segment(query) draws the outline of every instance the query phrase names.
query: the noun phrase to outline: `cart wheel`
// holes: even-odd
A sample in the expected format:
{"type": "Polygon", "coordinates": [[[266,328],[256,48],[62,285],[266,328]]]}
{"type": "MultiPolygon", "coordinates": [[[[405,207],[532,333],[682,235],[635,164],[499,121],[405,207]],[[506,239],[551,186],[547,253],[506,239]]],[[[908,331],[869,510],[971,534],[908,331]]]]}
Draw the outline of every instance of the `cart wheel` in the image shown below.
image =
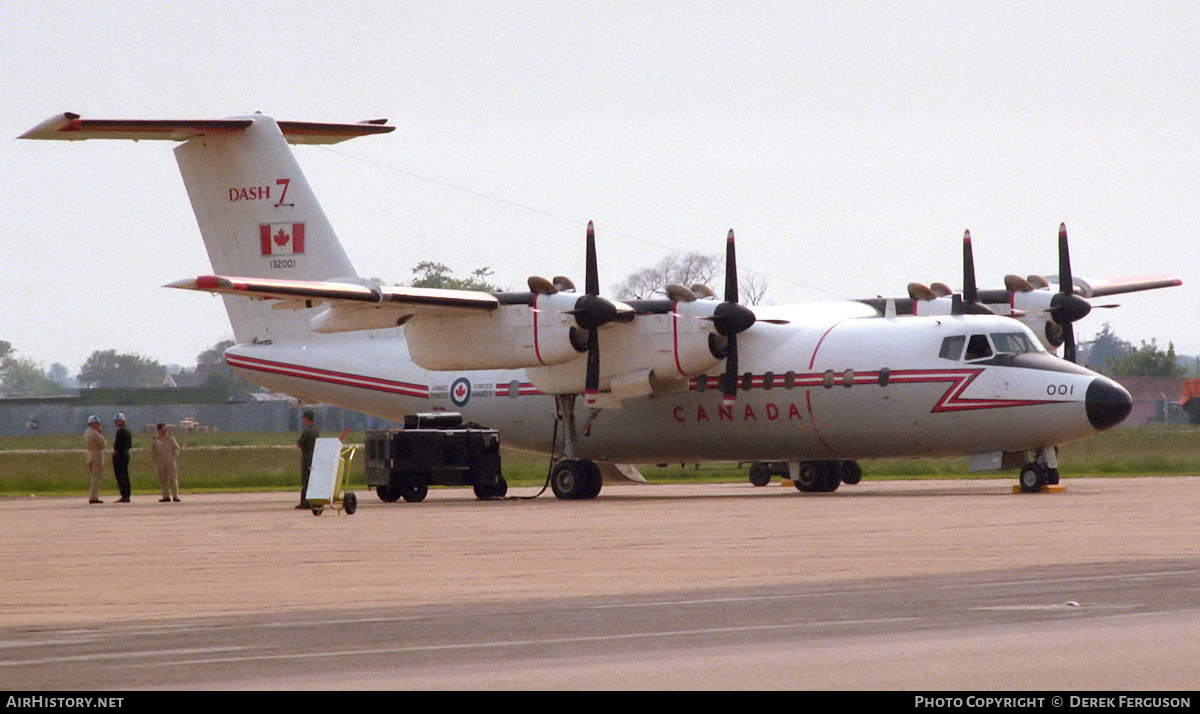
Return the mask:
{"type": "Polygon", "coordinates": [[[352,492],[348,492],[344,494],[343,501],[343,509],[347,515],[353,515],[357,509],[357,500],[355,494],[352,492]]]}
{"type": "Polygon", "coordinates": [[[320,506],[315,506],[311,508],[311,509],[314,516],[320,516],[324,508],[320,506]]]}

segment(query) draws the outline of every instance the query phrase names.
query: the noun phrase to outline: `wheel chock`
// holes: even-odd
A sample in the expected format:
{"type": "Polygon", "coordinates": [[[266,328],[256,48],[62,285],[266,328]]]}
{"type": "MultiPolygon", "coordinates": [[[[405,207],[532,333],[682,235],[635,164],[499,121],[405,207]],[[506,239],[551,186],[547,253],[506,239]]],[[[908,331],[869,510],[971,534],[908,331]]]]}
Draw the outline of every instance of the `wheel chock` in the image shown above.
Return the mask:
{"type": "MultiPolygon", "coordinates": [[[[1060,483],[1060,484],[1044,484],[1038,493],[1066,493],[1066,486],[1060,483]]],[[[1014,485],[1012,488],[1014,494],[1020,494],[1024,493],[1020,485],[1014,485]]]]}

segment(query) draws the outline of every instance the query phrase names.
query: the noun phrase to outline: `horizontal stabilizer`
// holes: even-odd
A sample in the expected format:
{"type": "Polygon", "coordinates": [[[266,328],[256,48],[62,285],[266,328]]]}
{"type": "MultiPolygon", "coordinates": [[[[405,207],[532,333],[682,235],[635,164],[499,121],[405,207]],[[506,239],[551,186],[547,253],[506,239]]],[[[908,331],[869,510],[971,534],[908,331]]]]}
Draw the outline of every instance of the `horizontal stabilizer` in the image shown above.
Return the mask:
{"type": "MultiPolygon", "coordinates": [[[[197,136],[228,134],[244,131],[253,123],[252,118],[248,117],[207,120],[169,120],[83,119],[77,114],[67,112],[48,119],[20,136],[24,139],[54,140],[112,139],[185,141],[197,136]]],[[[396,128],[385,124],[386,120],[372,120],[358,123],[332,123],[289,121],[276,121],[288,142],[294,144],[332,144],[361,136],[391,132],[396,128]]]]}

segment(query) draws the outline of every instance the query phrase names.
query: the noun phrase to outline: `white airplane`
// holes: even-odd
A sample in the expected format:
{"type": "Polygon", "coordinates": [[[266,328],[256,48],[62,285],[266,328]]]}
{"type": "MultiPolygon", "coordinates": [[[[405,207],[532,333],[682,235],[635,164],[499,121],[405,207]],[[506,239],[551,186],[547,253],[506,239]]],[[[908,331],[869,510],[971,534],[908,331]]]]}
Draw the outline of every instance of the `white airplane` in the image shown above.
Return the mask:
{"type": "MultiPolygon", "coordinates": [[[[784,462],[799,491],[829,491],[862,478],[857,458],[969,456],[972,469],[1020,467],[1020,487],[1032,492],[1058,480],[1056,445],[1092,436],[1121,422],[1132,408],[1129,392],[1103,376],[1049,354],[1029,329],[1009,318],[957,309],[940,316],[898,316],[895,301],[824,303],[749,308],[738,303],[733,231],[728,234],[724,300],[673,285],[668,299],[619,302],[600,297],[593,230],[587,230],[585,290],[577,294],[568,279],[529,278],[529,292],[495,294],[382,286],[358,276],[303,175],[287,143],[330,143],[393,130],[381,121],[347,124],[284,122],[262,115],[207,121],[89,120],[63,113],[21,135],[28,139],[162,139],[180,142],[176,157],[214,273],[170,283],[169,287],[222,294],[237,342],[224,359],[246,379],[305,400],[333,404],[399,421],[407,414],[446,410],[498,430],[507,447],[561,456],[553,465],[550,482],[559,499],[595,498],[602,488],[601,464],[720,461],[784,462]]],[[[405,484],[388,484],[379,497],[393,497],[405,484]]]]}

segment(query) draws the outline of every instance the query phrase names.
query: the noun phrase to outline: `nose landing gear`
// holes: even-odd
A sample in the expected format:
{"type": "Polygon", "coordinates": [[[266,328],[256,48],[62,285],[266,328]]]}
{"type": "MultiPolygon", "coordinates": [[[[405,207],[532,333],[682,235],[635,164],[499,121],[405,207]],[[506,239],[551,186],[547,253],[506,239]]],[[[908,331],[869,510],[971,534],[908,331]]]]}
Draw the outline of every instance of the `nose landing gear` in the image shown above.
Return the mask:
{"type": "Polygon", "coordinates": [[[1026,464],[1022,467],[1019,476],[1019,491],[1027,493],[1036,493],[1045,490],[1063,490],[1059,483],[1059,472],[1057,466],[1057,447],[1052,447],[1037,449],[1034,461],[1026,464]]]}

